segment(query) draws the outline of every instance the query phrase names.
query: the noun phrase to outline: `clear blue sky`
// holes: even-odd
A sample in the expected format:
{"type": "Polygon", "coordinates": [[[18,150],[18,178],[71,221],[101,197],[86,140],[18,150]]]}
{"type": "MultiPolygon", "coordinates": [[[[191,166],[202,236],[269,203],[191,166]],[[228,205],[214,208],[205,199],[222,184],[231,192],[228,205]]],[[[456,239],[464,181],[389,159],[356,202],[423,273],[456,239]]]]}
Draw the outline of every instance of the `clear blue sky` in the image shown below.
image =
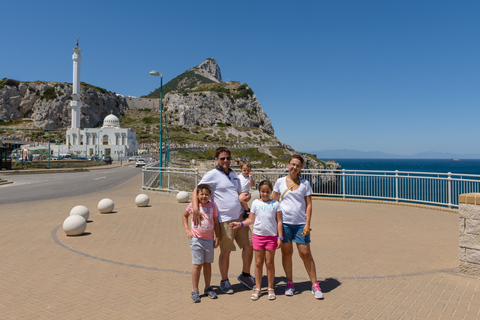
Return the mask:
{"type": "Polygon", "coordinates": [[[147,74],[154,68],[164,74],[164,83],[210,57],[216,59],[221,69],[223,79],[245,82],[251,86],[271,120],[278,138],[301,151],[336,149],[353,149],[361,151],[380,151],[406,155],[426,151],[462,153],[480,153],[479,131],[480,81],[480,1],[474,0],[411,0],[223,1],[29,1],[3,1],[0,13],[1,27],[0,76],[25,81],[47,81],[72,82],[72,50],[78,35],[83,56],[80,80],[124,95],[140,96],[149,93],[159,86],[159,78],[147,74]]]}

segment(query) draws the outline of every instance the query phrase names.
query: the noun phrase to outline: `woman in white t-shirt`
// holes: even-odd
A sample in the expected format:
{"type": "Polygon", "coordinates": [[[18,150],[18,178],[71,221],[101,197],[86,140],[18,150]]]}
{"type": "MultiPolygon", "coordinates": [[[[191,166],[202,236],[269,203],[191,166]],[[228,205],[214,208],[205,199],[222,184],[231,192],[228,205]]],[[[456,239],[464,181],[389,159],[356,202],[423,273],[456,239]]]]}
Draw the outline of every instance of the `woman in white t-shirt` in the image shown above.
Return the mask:
{"type": "Polygon", "coordinates": [[[302,156],[298,155],[292,155],[288,164],[288,176],[278,179],[274,185],[272,199],[279,201],[281,206],[283,227],[282,263],[287,279],[287,287],[284,294],[291,297],[295,291],[293,280],[293,266],[292,262],[293,252],[293,242],[295,242],[300,256],[312,283],[312,294],[314,294],[316,299],[323,299],[323,293],[322,293],[317,279],[315,263],[310,248],[310,225],[312,213],[312,201],[311,197],[312,191],[311,187],[308,181],[300,177],[300,172],[304,165],[304,160],[302,156]]]}

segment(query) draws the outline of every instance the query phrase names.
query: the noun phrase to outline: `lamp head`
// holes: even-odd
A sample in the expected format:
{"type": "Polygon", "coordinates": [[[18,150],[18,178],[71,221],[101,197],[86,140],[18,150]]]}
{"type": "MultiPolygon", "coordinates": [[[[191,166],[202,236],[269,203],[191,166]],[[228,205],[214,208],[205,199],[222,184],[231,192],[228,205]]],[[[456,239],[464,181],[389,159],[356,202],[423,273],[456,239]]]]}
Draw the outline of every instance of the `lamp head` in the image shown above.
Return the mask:
{"type": "Polygon", "coordinates": [[[152,70],[151,72],[150,70],[150,75],[155,76],[161,76],[163,75],[156,70],[152,70]]]}

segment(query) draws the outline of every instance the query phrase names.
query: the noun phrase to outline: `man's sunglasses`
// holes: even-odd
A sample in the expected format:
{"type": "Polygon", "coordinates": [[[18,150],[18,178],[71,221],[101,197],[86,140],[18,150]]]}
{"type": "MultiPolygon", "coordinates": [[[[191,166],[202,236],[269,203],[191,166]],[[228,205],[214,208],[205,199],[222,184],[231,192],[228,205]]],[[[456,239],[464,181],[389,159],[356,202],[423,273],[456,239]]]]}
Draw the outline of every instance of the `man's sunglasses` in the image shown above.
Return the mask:
{"type": "Polygon", "coordinates": [[[231,157],[221,157],[223,158],[218,158],[223,161],[227,160],[231,160],[231,157]]]}

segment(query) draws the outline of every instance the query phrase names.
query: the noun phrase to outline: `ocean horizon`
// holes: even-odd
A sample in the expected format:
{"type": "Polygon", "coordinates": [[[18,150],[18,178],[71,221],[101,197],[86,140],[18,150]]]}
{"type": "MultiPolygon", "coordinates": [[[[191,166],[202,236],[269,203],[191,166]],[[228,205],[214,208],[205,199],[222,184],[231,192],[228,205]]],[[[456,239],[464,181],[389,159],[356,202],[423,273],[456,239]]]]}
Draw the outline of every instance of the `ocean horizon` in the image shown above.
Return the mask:
{"type": "Polygon", "coordinates": [[[394,171],[429,172],[440,173],[467,174],[480,175],[480,159],[414,159],[367,159],[363,158],[359,159],[343,158],[334,159],[344,170],[363,170],[386,171],[394,171]]]}

